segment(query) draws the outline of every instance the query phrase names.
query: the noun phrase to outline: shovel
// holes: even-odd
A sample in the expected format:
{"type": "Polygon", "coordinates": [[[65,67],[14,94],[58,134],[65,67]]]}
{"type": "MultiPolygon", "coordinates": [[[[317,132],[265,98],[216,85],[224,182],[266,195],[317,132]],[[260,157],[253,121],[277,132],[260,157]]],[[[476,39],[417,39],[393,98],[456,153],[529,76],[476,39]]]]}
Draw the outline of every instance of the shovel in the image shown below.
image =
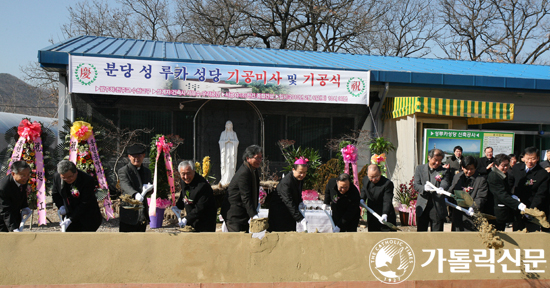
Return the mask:
{"type": "Polygon", "coordinates": [[[466,192],[461,190],[455,190],[454,193],[456,194],[452,194],[440,188],[438,188],[434,185],[428,181],[425,183],[430,186],[436,193],[446,195],[446,196],[454,198],[459,206],[467,208],[474,206],[474,202],[470,195],[466,192]]]}
{"type": "Polygon", "coordinates": [[[366,205],[362,203],[359,204],[366,209],[370,213],[375,217],[382,223],[391,229],[397,231],[401,231],[401,229],[400,229],[393,224],[389,222],[385,221],[382,221],[382,219],[380,215],[376,213],[376,212],[366,205]]]}
{"type": "Polygon", "coordinates": [[[331,215],[329,214],[327,210],[323,210],[327,216],[331,223],[332,227],[332,229],[333,233],[334,233],[336,226],[331,215]]]}
{"type": "MultiPolygon", "coordinates": [[[[305,208],[303,212],[302,209],[298,209],[303,216],[305,219],[306,217],[305,212],[305,208]]],[[[304,232],[308,232],[307,227],[306,225],[306,228],[304,232]]]]}
{"type": "Polygon", "coordinates": [[[30,213],[24,217],[20,223],[19,230],[20,231],[22,232],[24,227],[25,223],[32,214],[33,212],[31,209],[31,213],[30,213]]]}
{"type": "MultiPolygon", "coordinates": [[[[447,205],[465,213],[467,216],[468,214],[468,209],[463,208],[458,205],[455,204],[448,201],[448,199],[445,199],[445,201],[447,205]]],[[[497,218],[494,216],[489,214],[481,213],[480,214],[488,220],[494,220],[497,218]]]]}
{"type": "MultiPolygon", "coordinates": [[[[59,211],[57,213],[60,220],[60,223],[64,221],[63,217],[62,216],[59,211]]],[[[61,225],[61,232],[66,232],[66,227],[65,225],[61,225]]]]}
{"type": "Polygon", "coordinates": [[[182,218],[181,217],[181,210],[175,206],[172,206],[171,209],[177,217],[178,219],[178,224],[180,223],[182,218]]]}

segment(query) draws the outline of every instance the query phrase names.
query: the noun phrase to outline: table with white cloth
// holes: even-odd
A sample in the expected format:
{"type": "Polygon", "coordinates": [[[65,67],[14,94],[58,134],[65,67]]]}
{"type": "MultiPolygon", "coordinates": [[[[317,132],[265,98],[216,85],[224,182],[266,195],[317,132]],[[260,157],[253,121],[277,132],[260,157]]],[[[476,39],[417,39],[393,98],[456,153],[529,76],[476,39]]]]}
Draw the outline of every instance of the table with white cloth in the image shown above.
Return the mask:
{"type": "MultiPolygon", "coordinates": [[[[317,232],[322,233],[332,233],[333,231],[331,220],[328,215],[332,215],[330,210],[326,211],[322,210],[305,210],[305,216],[308,223],[307,225],[307,229],[309,233],[317,232]]],[[[319,209],[323,205],[322,201],[303,201],[307,208],[314,207],[318,207],[319,209]]],[[[258,214],[260,218],[264,218],[268,217],[269,209],[260,209],[259,214],[258,214]]]]}

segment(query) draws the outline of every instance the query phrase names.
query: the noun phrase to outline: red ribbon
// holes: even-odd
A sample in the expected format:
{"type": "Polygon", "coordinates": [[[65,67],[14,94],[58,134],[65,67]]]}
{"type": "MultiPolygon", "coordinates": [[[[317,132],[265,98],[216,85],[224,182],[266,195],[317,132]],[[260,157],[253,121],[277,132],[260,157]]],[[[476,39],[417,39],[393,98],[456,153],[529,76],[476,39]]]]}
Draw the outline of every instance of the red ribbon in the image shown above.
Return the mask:
{"type": "Polygon", "coordinates": [[[32,124],[28,119],[23,119],[20,123],[18,127],[18,132],[19,136],[23,137],[28,140],[32,141],[36,138],[40,136],[41,132],[41,125],[37,122],[35,120],[32,124]]]}

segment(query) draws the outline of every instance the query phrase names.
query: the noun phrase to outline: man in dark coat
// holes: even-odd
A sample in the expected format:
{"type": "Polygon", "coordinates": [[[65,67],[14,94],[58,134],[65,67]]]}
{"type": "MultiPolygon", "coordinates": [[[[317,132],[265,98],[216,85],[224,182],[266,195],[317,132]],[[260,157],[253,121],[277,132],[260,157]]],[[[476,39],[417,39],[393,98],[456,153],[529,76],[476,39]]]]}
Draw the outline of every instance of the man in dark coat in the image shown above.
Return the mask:
{"type": "Polygon", "coordinates": [[[21,232],[19,229],[20,223],[23,215],[28,215],[32,212],[27,203],[27,183],[30,177],[31,168],[25,161],[15,161],[11,167],[11,173],[0,180],[0,232],[21,232]]]}
{"type": "Polygon", "coordinates": [[[183,161],[178,165],[178,170],[182,179],[180,183],[181,188],[181,192],[176,204],[177,208],[186,210],[186,217],[181,220],[180,225],[182,228],[188,225],[192,226],[196,232],[215,232],[216,228],[216,221],[217,209],[216,204],[211,186],[203,177],[194,171],[194,163],[191,161],[183,161]]]}
{"type": "Polygon", "coordinates": [[[461,164],[464,158],[462,155],[464,149],[460,146],[455,146],[453,150],[454,155],[450,158],[450,162],[448,164],[444,165],[444,168],[449,169],[450,172],[452,177],[456,174],[460,173],[462,171],[462,167],[461,164]]]}
{"type": "Polygon", "coordinates": [[[222,205],[221,214],[225,222],[227,228],[229,232],[238,232],[243,231],[248,232],[250,219],[254,218],[258,218],[258,207],[260,182],[259,178],[260,174],[259,168],[263,159],[261,147],[255,145],[251,145],[245,149],[243,156],[243,164],[237,171],[233,177],[228,187],[225,199],[222,205]]]}
{"type": "MultiPolygon", "coordinates": [[[[466,156],[461,163],[462,171],[454,176],[452,184],[448,192],[452,193],[456,190],[462,190],[468,193],[474,201],[475,205],[469,209],[469,214],[473,214],[474,210],[479,211],[483,211],[488,197],[488,188],[486,179],[480,176],[476,170],[477,166],[476,158],[470,156],[466,156]]],[[[452,214],[452,231],[478,231],[474,223],[472,216],[467,214],[462,211],[458,211],[454,210],[452,214]]],[[[448,199],[452,202],[456,202],[454,199],[448,199]]]]}
{"type": "Polygon", "coordinates": [[[441,162],[444,156],[444,152],[439,149],[434,149],[429,151],[428,156],[428,163],[416,167],[414,179],[414,188],[418,193],[416,210],[417,220],[417,231],[428,231],[429,225],[432,232],[437,231],[443,231],[445,218],[447,217],[447,207],[444,200],[445,196],[437,193],[425,184],[429,181],[438,188],[445,190],[449,188],[452,181],[450,174],[447,169],[445,169],[441,166],[441,162]]]}
{"type": "Polygon", "coordinates": [[[62,215],[65,214],[64,220],[59,225],[65,226],[67,232],[94,232],[98,229],[102,222],[102,217],[95,194],[96,180],[91,176],[76,168],[75,164],[67,160],[63,160],[57,164],[57,173],[53,175],[52,198],[62,215]]]}
{"type": "MultiPolygon", "coordinates": [[[[363,202],[366,202],[367,206],[372,209],[386,221],[395,225],[396,225],[396,214],[392,202],[394,189],[394,185],[392,181],[381,175],[380,167],[374,164],[370,164],[367,169],[367,175],[363,179],[363,184],[360,197],[363,202]]],[[[386,232],[393,231],[381,223],[377,218],[370,214],[367,219],[368,229],[369,232],[378,231],[382,231],[386,232]]]]}
{"type": "Polygon", "coordinates": [[[493,148],[491,147],[486,147],[484,150],[485,157],[480,158],[478,162],[477,172],[481,175],[485,177],[487,177],[487,176],[494,164],[493,163],[494,159],[493,154],[493,148]]]}
{"type": "Polygon", "coordinates": [[[328,181],[325,192],[324,204],[332,209],[332,217],[336,227],[337,227],[334,232],[357,232],[357,230],[360,214],[360,196],[357,187],[351,183],[350,177],[347,173],[342,173],[337,178],[333,178],[328,181]]]}
{"type": "Polygon", "coordinates": [[[498,154],[495,158],[493,167],[487,177],[487,182],[490,194],[493,194],[494,204],[494,215],[496,218],[495,228],[500,231],[505,231],[506,223],[513,222],[521,204],[523,204],[514,199],[512,192],[512,188],[508,180],[508,174],[510,157],[504,154],[498,154]]]}
{"type": "Polygon", "coordinates": [[[302,202],[302,190],[303,180],[307,173],[307,162],[303,159],[299,159],[294,165],[293,170],[286,175],[278,184],[276,190],[271,196],[268,220],[269,226],[269,231],[283,232],[288,231],[297,231],[297,224],[300,223],[303,230],[307,230],[307,223],[305,218],[300,211],[300,208],[304,207],[302,202]],[[297,162],[301,160],[305,162],[297,162]]]}
{"type": "MultiPolygon", "coordinates": [[[[539,150],[534,147],[527,147],[524,152],[524,163],[519,163],[514,166],[509,180],[513,185],[514,195],[518,197],[521,202],[525,204],[527,208],[537,208],[548,215],[549,186],[549,173],[538,164],[539,158],[539,150]]],[[[522,230],[526,227],[529,232],[540,230],[541,227],[528,221],[529,215],[525,215],[522,217],[517,217],[516,221],[513,224],[513,231],[522,230]]]]}
{"type": "Polygon", "coordinates": [[[144,184],[152,183],[151,172],[143,163],[146,151],[146,146],[141,144],[135,144],[127,148],[129,163],[118,171],[122,193],[142,202],[144,207],[138,210],[126,209],[121,206],[120,213],[120,221],[119,232],[145,232],[149,221],[147,201],[144,201],[146,194],[150,191],[149,187],[144,187],[144,184]]]}

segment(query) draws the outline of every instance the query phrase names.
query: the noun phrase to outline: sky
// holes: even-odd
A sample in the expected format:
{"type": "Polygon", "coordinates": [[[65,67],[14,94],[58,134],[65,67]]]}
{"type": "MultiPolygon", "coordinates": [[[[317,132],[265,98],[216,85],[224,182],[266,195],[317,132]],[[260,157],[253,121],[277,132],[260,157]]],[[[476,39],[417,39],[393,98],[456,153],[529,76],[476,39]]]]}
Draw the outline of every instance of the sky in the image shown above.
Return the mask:
{"type": "Polygon", "coordinates": [[[32,61],[36,62],[38,50],[50,46],[49,39],[53,39],[55,43],[64,40],[64,38],[60,28],[62,24],[68,23],[69,15],[67,8],[71,4],[77,1],[61,0],[0,0],[0,73],[8,73],[22,79],[22,74],[20,71],[20,66],[25,65],[32,61]]]}

